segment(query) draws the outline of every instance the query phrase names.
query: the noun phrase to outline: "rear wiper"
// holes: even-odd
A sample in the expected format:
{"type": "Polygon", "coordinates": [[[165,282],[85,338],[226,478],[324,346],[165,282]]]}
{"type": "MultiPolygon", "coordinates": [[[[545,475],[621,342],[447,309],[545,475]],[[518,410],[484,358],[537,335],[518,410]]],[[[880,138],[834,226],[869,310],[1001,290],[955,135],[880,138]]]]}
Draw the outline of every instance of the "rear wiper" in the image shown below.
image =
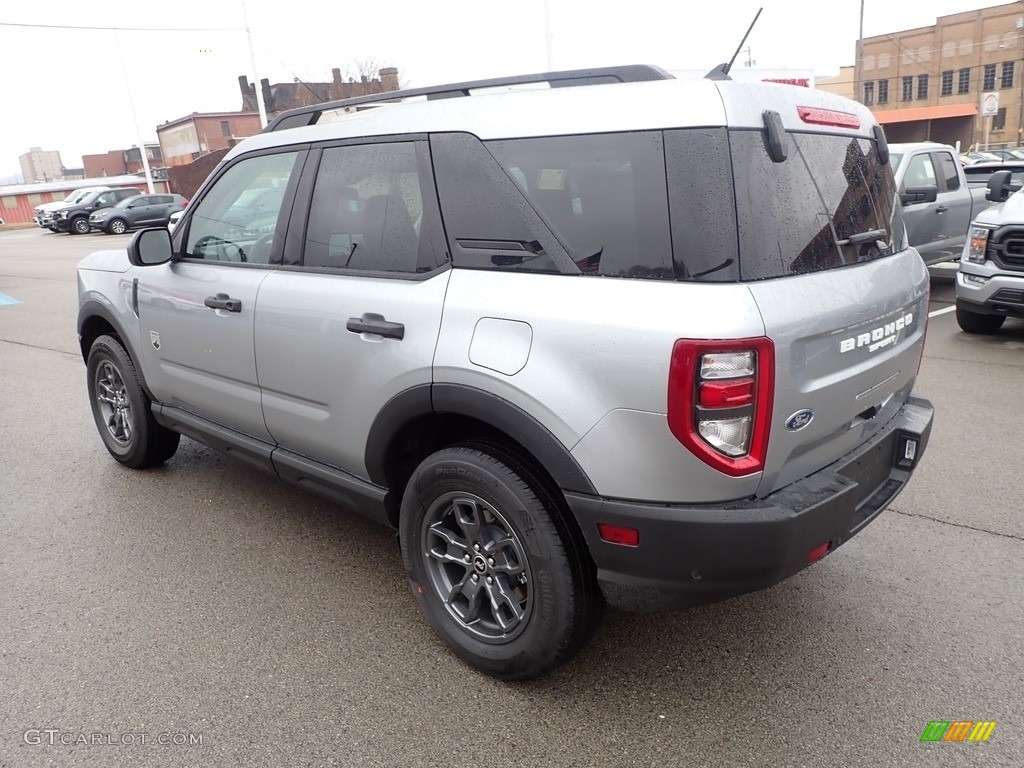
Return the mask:
{"type": "Polygon", "coordinates": [[[840,246],[848,245],[852,245],[870,242],[885,238],[887,234],[886,230],[878,229],[874,229],[852,235],[848,238],[843,240],[837,240],[836,244],[840,246]]]}

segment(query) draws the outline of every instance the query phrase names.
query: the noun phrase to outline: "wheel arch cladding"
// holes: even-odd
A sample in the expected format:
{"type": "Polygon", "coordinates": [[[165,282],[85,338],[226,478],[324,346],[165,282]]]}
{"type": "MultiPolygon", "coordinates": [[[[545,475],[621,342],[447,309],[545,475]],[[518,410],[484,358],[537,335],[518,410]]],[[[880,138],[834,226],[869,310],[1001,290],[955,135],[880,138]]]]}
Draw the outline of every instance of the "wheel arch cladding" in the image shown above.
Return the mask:
{"type": "Polygon", "coordinates": [[[482,390],[459,385],[440,384],[414,387],[395,396],[381,409],[371,427],[367,440],[365,462],[370,481],[391,489],[400,495],[405,487],[400,487],[411,472],[400,470],[403,452],[420,460],[441,445],[461,440],[490,436],[503,437],[529,455],[552,479],[560,489],[595,495],[596,489],[569,451],[546,427],[513,403],[482,390]]]}
{"type": "Polygon", "coordinates": [[[146,382],[139,355],[129,335],[124,332],[120,324],[109,309],[99,302],[88,301],[81,307],[78,320],[79,340],[83,361],[87,364],[90,349],[95,340],[104,334],[114,336],[122,345],[135,365],[136,372],[142,387],[148,397],[153,400],[152,394],[146,382]]]}

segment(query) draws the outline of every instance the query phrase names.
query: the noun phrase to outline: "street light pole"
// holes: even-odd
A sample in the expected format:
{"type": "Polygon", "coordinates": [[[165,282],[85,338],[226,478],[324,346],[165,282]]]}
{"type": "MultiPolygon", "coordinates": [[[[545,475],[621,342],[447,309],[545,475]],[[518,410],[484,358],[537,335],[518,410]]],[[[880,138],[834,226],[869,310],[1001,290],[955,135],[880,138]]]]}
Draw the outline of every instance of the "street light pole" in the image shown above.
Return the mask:
{"type": "Polygon", "coordinates": [[[127,99],[131,114],[146,180],[148,192],[152,195],[155,191],[152,174],[148,160],[146,148],[139,125],[130,83],[117,28],[115,26],[114,31],[115,41],[125,81],[127,99]]]}
{"type": "Polygon", "coordinates": [[[245,0],[241,0],[242,9],[245,32],[247,37],[250,59],[250,63],[256,95],[257,104],[261,122],[261,128],[265,128],[268,123],[267,113],[263,98],[261,84],[257,73],[255,56],[252,41],[251,31],[249,26],[247,14],[247,9],[245,0]]]}
{"type": "Polygon", "coordinates": [[[859,31],[856,50],[855,73],[855,90],[854,99],[863,103],[864,97],[862,83],[863,38],[864,20],[864,0],[860,1],[860,12],[859,31]]]}

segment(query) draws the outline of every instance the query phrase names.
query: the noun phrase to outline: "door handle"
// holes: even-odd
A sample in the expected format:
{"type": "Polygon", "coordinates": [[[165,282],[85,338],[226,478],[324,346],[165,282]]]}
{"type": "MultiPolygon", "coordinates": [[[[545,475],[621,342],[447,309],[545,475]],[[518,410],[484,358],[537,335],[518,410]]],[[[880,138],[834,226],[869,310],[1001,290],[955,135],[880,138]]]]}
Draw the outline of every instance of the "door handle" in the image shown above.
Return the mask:
{"type": "Polygon", "coordinates": [[[364,313],[361,317],[348,319],[346,327],[348,331],[355,333],[369,333],[399,340],[404,339],[404,324],[386,321],[382,315],[374,313],[364,313]]]}
{"type": "Polygon", "coordinates": [[[936,212],[939,213],[943,213],[947,211],[948,210],[948,206],[943,205],[936,208],[936,212]]]}
{"type": "Polygon", "coordinates": [[[226,293],[219,293],[215,296],[207,297],[204,302],[206,307],[214,309],[224,309],[230,312],[240,312],[242,307],[241,300],[230,298],[226,293]]]}

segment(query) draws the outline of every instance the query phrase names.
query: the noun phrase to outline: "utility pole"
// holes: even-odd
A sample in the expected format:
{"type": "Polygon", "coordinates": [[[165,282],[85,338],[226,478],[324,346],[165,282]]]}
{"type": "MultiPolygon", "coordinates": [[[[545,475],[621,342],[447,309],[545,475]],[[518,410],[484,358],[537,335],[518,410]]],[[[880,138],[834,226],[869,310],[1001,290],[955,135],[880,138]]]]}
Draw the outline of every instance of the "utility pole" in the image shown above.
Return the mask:
{"type": "Polygon", "coordinates": [[[863,48],[864,8],[864,0],[860,1],[860,17],[858,38],[856,50],[855,73],[855,87],[854,100],[863,102],[862,72],[863,48]]]}
{"type": "Polygon", "coordinates": [[[139,125],[130,83],[117,28],[115,26],[114,33],[116,46],[125,82],[127,99],[130,110],[139,148],[149,194],[153,194],[155,191],[152,174],[148,160],[145,145],[139,125]]]}
{"type": "Polygon", "coordinates": [[[253,80],[261,123],[261,128],[265,128],[268,123],[267,113],[262,94],[262,88],[256,67],[256,63],[252,40],[251,32],[248,21],[246,4],[245,0],[241,0],[244,25],[245,31],[247,38],[250,57],[250,64],[253,75],[253,80]]]}
{"type": "Polygon", "coordinates": [[[551,0],[544,0],[545,30],[546,53],[547,71],[554,71],[553,35],[552,30],[550,4],[551,0]]]}

